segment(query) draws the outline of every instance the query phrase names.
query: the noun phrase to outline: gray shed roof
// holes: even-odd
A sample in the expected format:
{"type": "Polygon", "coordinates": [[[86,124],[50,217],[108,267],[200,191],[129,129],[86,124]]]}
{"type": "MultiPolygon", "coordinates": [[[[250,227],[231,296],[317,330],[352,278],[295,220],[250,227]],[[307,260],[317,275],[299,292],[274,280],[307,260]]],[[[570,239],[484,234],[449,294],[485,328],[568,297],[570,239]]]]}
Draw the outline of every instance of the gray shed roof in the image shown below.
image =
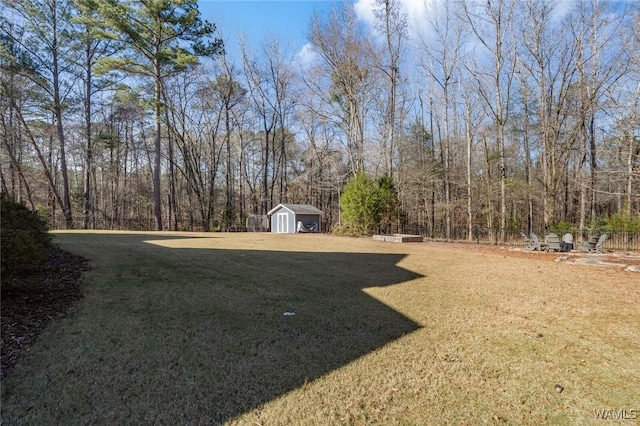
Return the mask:
{"type": "Polygon", "coordinates": [[[308,215],[320,215],[324,212],[310,205],[306,204],[279,204],[266,214],[271,215],[281,208],[285,208],[295,214],[308,215]]]}

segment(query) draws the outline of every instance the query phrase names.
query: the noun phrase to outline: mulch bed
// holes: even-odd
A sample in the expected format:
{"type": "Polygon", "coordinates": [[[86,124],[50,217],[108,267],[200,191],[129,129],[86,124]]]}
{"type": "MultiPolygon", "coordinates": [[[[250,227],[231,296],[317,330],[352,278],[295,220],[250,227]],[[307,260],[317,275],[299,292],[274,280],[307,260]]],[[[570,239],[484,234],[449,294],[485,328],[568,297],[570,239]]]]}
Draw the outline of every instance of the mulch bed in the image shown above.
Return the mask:
{"type": "Polygon", "coordinates": [[[13,370],[23,354],[36,339],[39,332],[51,321],[65,316],[66,312],[81,295],[81,281],[83,274],[88,268],[88,262],[84,258],[64,251],[53,246],[49,251],[46,264],[38,270],[7,277],[2,276],[1,297],[1,364],[0,377],[5,377],[13,370]]]}

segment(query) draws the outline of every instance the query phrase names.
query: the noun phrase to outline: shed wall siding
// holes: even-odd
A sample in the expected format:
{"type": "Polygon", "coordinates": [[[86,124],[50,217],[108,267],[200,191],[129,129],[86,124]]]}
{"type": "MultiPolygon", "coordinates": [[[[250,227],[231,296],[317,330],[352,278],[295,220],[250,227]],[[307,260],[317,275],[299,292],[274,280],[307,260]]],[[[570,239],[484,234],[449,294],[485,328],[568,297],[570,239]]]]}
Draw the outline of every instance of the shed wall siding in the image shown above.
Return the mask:
{"type": "Polygon", "coordinates": [[[287,212],[287,216],[288,228],[287,227],[288,233],[296,233],[296,229],[295,216],[293,213],[287,212]]]}

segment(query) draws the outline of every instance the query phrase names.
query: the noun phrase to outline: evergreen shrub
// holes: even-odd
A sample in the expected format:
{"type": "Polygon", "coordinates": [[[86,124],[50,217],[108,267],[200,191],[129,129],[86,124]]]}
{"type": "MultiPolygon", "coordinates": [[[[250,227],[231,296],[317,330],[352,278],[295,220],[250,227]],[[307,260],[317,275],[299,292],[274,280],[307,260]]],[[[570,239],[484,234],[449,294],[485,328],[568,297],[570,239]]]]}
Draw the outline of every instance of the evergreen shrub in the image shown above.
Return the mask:
{"type": "Polygon", "coordinates": [[[46,222],[37,212],[29,210],[25,205],[12,201],[4,192],[0,197],[0,217],[1,271],[2,275],[22,272],[38,268],[46,258],[48,250],[51,246],[52,237],[48,232],[48,226],[46,222]]]}

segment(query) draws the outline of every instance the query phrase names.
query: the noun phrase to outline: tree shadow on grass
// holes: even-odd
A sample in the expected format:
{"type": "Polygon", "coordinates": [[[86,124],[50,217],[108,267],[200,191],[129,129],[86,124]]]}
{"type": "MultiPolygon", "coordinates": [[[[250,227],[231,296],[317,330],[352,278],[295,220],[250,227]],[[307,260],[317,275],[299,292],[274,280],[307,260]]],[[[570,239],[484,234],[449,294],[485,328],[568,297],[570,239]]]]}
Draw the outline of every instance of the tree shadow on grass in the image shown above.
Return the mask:
{"type": "MultiPolygon", "coordinates": [[[[152,247],[149,236],[128,239],[147,253],[140,266],[152,274],[128,288],[106,289],[91,308],[92,316],[74,330],[68,330],[59,351],[74,359],[73,363],[50,364],[46,373],[65,381],[62,391],[68,396],[56,406],[43,400],[52,417],[87,422],[147,422],[209,424],[222,423],[248,412],[339,368],[419,328],[417,324],[365,292],[366,288],[388,286],[416,279],[421,276],[397,266],[404,256],[400,254],[296,252],[289,251],[207,249],[152,247]]],[[[128,256],[111,249],[112,256],[128,256]]]]}

